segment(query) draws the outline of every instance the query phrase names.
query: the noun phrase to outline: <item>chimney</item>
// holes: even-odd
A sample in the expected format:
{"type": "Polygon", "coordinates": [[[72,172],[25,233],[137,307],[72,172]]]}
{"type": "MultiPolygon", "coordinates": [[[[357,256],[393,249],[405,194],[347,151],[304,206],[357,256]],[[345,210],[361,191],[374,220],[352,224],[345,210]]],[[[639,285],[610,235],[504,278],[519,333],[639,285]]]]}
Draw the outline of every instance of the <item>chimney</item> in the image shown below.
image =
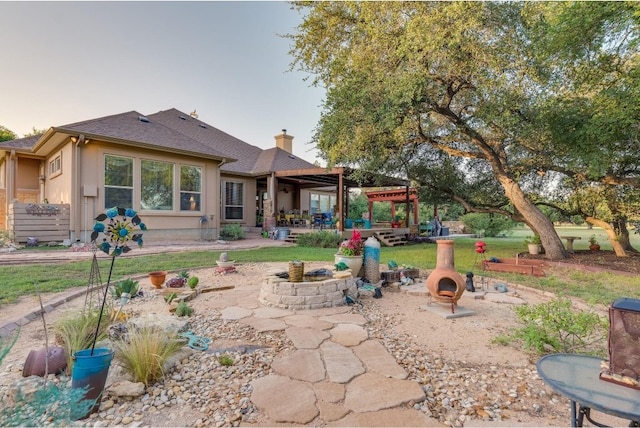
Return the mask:
{"type": "Polygon", "coordinates": [[[277,147],[286,151],[289,153],[292,153],[292,142],[294,137],[286,134],[286,129],[282,129],[282,134],[277,135],[274,137],[276,141],[276,147],[277,147]]]}

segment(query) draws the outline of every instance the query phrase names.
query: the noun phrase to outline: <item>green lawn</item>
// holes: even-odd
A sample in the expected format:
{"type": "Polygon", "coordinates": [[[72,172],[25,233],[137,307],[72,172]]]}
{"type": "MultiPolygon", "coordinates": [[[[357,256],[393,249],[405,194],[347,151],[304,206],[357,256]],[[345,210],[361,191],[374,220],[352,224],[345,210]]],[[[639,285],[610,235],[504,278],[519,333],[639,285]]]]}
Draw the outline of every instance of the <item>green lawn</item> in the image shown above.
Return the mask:
{"type": "MultiPolygon", "coordinates": [[[[486,276],[501,279],[508,283],[517,283],[560,294],[578,297],[593,303],[609,304],[618,297],[640,298],[640,276],[627,276],[588,272],[572,269],[557,269],[546,276],[537,278],[532,276],[482,271],[474,265],[479,259],[474,250],[475,238],[455,238],[454,254],[456,269],[462,273],[469,271],[486,276]]],[[[21,295],[35,294],[35,282],[42,292],[55,292],[74,287],[87,285],[91,266],[90,261],[46,265],[0,266],[1,288],[0,305],[13,302],[21,295]]],[[[190,252],[137,256],[121,256],[116,260],[112,282],[130,276],[140,276],[155,270],[177,271],[214,266],[220,252],[195,250],[190,252]]],[[[260,249],[228,251],[229,257],[239,263],[285,261],[296,260],[333,262],[334,248],[270,247],[260,249]]],[[[380,262],[386,265],[389,260],[423,269],[434,269],[436,261],[436,244],[424,243],[399,247],[382,247],[380,262]]],[[[482,238],[487,244],[487,257],[512,257],[525,250],[524,238],[532,233],[521,228],[506,238],[482,238]]],[[[611,248],[600,229],[573,228],[559,228],[559,234],[584,237],[574,243],[575,250],[586,249],[588,244],[587,239],[592,234],[596,234],[603,249],[611,248]]],[[[100,260],[101,279],[106,282],[110,259],[100,260]]],[[[640,235],[632,235],[632,244],[640,249],[640,235]]]]}

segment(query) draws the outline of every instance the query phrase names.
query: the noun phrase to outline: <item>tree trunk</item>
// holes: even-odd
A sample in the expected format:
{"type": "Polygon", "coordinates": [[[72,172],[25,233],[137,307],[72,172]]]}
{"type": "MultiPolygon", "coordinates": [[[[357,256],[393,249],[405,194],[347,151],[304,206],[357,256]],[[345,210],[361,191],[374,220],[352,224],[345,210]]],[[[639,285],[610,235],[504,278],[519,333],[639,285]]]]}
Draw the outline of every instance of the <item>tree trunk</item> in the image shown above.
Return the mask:
{"type": "Polygon", "coordinates": [[[615,253],[619,257],[628,257],[628,255],[620,241],[619,241],[614,229],[609,223],[599,219],[591,217],[586,217],[586,221],[590,224],[601,227],[605,231],[615,253]]]}
{"type": "Polygon", "coordinates": [[[613,222],[613,228],[616,234],[617,240],[625,251],[625,252],[629,252],[636,253],[639,252],[631,245],[629,235],[629,231],[627,227],[627,220],[625,217],[621,217],[613,222]]]}
{"type": "Polygon", "coordinates": [[[528,199],[522,190],[516,182],[505,175],[500,175],[498,179],[505,190],[505,194],[513,204],[514,208],[520,213],[532,230],[540,236],[541,242],[545,252],[545,258],[553,260],[560,260],[568,258],[568,254],[552,223],[547,216],[544,215],[532,201],[528,199]]]}

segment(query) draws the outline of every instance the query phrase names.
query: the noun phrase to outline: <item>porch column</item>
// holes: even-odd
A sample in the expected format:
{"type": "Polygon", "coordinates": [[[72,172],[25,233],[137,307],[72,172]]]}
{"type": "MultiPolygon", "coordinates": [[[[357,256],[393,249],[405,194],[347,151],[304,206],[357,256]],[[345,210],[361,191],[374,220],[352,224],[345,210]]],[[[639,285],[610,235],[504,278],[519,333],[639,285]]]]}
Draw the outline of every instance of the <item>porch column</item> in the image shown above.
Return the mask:
{"type": "Polygon", "coordinates": [[[414,220],[414,225],[418,225],[419,223],[419,201],[417,195],[413,202],[414,220]]]}
{"type": "Polygon", "coordinates": [[[369,220],[371,223],[372,225],[373,221],[372,215],[373,213],[373,201],[369,201],[368,204],[368,210],[369,220]]]}
{"type": "Polygon", "coordinates": [[[405,205],[406,203],[405,212],[406,213],[405,220],[405,227],[409,227],[409,223],[410,203],[410,193],[409,195],[410,190],[409,186],[406,186],[405,199],[405,205]]]}
{"type": "Polygon", "coordinates": [[[343,216],[345,219],[348,218],[349,208],[349,187],[345,187],[345,194],[346,198],[344,201],[344,205],[345,213],[343,216]]]}
{"type": "Polygon", "coordinates": [[[338,230],[343,233],[344,230],[344,203],[343,199],[344,197],[344,193],[343,174],[339,172],[338,177],[338,203],[339,219],[338,217],[339,225],[338,230]]]}
{"type": "Polygon", "coordinates": [[[395,208],[395,202],[391,201],[391,218],[393,223],[395,220],[396,213],[395,208]]]}

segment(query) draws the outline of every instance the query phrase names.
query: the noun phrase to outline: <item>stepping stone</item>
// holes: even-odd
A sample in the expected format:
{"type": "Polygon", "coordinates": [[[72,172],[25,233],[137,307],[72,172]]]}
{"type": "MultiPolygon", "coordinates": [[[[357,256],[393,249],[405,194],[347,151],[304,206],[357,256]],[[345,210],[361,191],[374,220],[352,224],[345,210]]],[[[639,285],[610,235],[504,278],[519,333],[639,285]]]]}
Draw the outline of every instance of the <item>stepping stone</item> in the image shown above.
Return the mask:
{"type": "Polygon", "coordinates": [[[347,385],[344,406],[356,412],[361,412],[376,411],[396,407],[411,402],[417,403],[425,400],[426,396],[421,386],[417,382],[408,380],[391,379],[376,373],[368,372],[356,378],[347,385]]]}
{"type": "Polygon", "coordinates": [[[317,349],[324,341],[330,337],[329,333],[325,331],[308,328],[290,327],[285,330],[286,335],[293,343],[297,349],[317,349]]]}
{"type": "Polygon", "coordinates": [[[314,383],[324,380],[326,376],[325,368],[318,350],[296,350],[293,353],[283,357],[276,357],[271,365],[276,374],[303,381],[314,383]]]}
{"type": "Polygon", "coordinates": [[[330,330],[332,340],[337,343],[348,347],[358,345],[367,339],[368,339],[368,331],[361,326],[354,324],[339,324],[330,330]]]}
{"type": "Polygon", "coordinates": [[[270,375],[254,380],[251,384],[253,390],[251,394],[251,402],[261,409],[276,423],[287,423],[300,425],[304,425],[309,423],[318,416],[319,411],[316,405],[316,398],[314,393],[307,383],[291,379],[284,376],[274,375],[270,375]]]}
{"type": "Polygon", "coordinates": [[[322,344],[320,348],[327,372],[328,378],[331,382],[342,383],[348,382],[356,376],[362,374],[365,370],[363,365],[350,349],[330,341],[328,341],[322,344]]]}
{"type": "Polygon", "coordinates": [[[386,377],[398,379],[405,379],[409,376],[404,368],[396,362],[395,358],[391,356],[384,346],[378,340],[368,340],[352,348],[353,352],[364,364],[368,371],[376,372],[386,377]]]}

